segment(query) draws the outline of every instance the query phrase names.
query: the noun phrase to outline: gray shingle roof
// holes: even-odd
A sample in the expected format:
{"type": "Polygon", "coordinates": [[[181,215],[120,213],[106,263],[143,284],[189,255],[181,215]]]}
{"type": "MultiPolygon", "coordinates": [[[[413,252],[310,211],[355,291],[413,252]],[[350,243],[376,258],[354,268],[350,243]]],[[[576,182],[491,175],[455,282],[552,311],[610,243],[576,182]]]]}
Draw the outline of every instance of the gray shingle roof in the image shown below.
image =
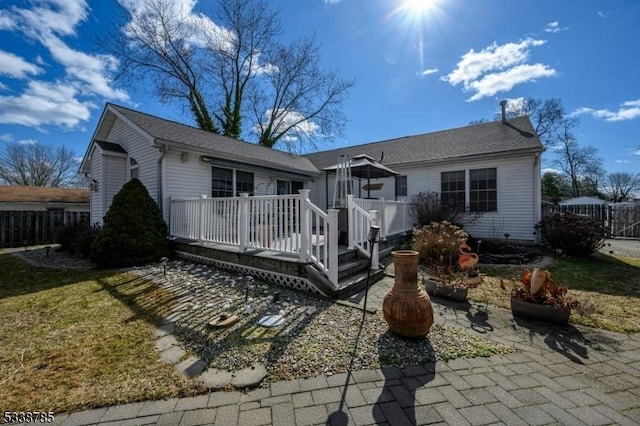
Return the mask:
{"type": "Polygon", "coordinates": [[[505,124],[500,121],[486,123],[441,131],[371,143],[304,155],[320,169],[330,166],[336,163],[341,154],[352,157],[359,154],[366,154],[379,161],[384,152],[383,164],[390,167],[420,163],[430,163],[468,157],[515,152],[542,151],[543,147],[528,117],[520,117],[509,120],[505,124]]]}
{"type": "Polygon", "coordinates": [[[223,159],[239,161],[254,164],[265,167],[313,176],[321,173],[307,158],[259,146],[255,144],[238,140],[208,132],[189,126],[150,115],[113,104],[107,104],[112,108],[126,117],[152,136],[156,140],[170,144],[174,143],[191,147],[198,151],[205,152],[223,159]]]}

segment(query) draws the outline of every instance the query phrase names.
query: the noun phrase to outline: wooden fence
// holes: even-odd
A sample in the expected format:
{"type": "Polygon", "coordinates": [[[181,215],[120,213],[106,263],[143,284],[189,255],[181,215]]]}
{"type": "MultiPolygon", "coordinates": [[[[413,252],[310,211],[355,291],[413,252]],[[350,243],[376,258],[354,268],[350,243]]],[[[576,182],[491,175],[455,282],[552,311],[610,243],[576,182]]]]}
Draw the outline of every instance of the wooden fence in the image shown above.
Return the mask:
{"type": "Polygon", "coordinates": [[[616,204],[610,204],[608,205],[543,205],[542,212],[543,216],[555,212],[569,212],[582,215],[587,215],[600,222],[603,227],[607,230],[611,238],[640,238],[640,205],[616,204]]]}
{"type": "Polygon", "coordinates": [[[81,221],[89,222],[89,212],[68,211],[60,210],[50,210],[46,211],[0,211],[0,247],[16,247],[26,245],[51,244],[55,242],[55,236],[56,230],[59,226],[75,224],[81,221]]]}

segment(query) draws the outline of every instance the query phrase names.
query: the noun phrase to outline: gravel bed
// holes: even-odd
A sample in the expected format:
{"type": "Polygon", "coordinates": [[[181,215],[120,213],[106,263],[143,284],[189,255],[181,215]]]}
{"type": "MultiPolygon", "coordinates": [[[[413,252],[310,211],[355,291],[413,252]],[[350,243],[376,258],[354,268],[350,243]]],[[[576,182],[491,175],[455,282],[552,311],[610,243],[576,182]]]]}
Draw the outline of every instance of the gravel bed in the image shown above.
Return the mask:
{"type": "Polygon", "coordinates": [[[93,267],[92,263],[87,259],[83,259],[79,257],[72,256],[67,252],[59,250],[59,245],[51,245],[48,251],[44,246],[30,247],[26,250],[23,248],[17,249],[4,249],[8,252],[11,252],[34,266],[40,266],[64,269],[88,269],[93,267]]]}
{"type": "Polygon", "coordinates": [[[205,266],[179,261],[173,261],[168,264],[166,278],[160,265],[140,268],[135,271],[139,275],[151,274],[159,285],[179,296],[169,316],[174,322],[174,333],[188,350],[202,359],[211,367],[233,371],[261,362],[268,368],[267,382],[312,377],[322,374],[330,375],[353,370],[373,369],[388,366],[407,366],[463,357],[487,356],[513,352],[513,348],[495,343],[475,336],[462,329],[434,324],[427,338],[418,340],[407,340],[390,333],[380,310],[373,314],[365,314],[360,310],[336,304],[309,294],[255,280],[251,277],[228,274],[205,266]],[[238,321],[228,328],[214,328],[208,324],[221,315],[237,315],[238,321]],[[285,321],[280,327],[269,328],[258,325],[258,320],[267,315],[281,315],[285,321]],[[244,313],[248,305],[251,313],[244,313]]]}
{"type": "MultiPolygon", "coordinates": [[[[463,357],[467,358],[514,352],[513,348],[474,336],[465,330],[434,324],[426,339],[405,340],[389,332],[381,311],[364,315],[362,310],[343,306],[310,294],[256,280],[252,277],[228,273],[210,267],[177,260],[168,262],[165,276],[162,264],[129,269],[131,273],[152,281],[174,295],[174,303],[166,316],[174,322],[174,334],[187,351],[204,360],[208,366],[230,371],[235,371],[261,362],[267,367],[268,375],[263,385],[276,381],[336,374],[352,370],[373,369],[388,366],[408,366],[463,357]],[[285,321],[280,327],[269,328],[258,325],[258,321],[266,315],[281,315],[285,321]],[[216,328],[209,325],[211,321],[219,318],[221,314],[229,316],[237,315],[238,321],[226,328],[216,328]]],[[[71,257],[64,253],[53,250],[46,257],[46,250],[40,248],[15,253],[35,265],[63,268],[92,267],[88,261],[71,257]]]]}

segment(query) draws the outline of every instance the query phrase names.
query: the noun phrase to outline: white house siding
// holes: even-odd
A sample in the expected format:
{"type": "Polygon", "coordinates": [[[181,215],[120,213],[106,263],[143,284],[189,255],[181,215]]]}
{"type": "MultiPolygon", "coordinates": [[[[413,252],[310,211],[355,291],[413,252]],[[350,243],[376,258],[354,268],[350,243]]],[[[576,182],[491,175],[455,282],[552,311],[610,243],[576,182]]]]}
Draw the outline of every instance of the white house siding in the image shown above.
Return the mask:
{"type": "MultiPolygon", "coordinates": [[[[534,241],[534,227],[538,220],[540,206],[539,185],[534,184],[539,178],[539,164],[534,164],[534,156],[530,154],[525,156],[513,157],[496,157],[495,159],[448,163],[414,167],[388,166],[395,171],[407,177],[407,197],[397,197],[397,199],[410,201],[412,195],[428,191],[441,192],[441,172],[487,168],[497,168],[498,211],[474,215],[467,215],[465,229],[473,236],[479,238],[504,239],[504,234],[508,232],[510,240],[534,241]]],[[[371,197],[395,200],[395,178],[371,180],[371,183],[384,182],[383,188],[378,191],[371,191],[371,197]]],[[[325,207],[325,180],[324,175],[313,184],[312,193],[316,192],[319,197],[319,206],[325,207]]],[[[334,189],[335,175],[329,175],[329,206],[332,202],[334,189]]],[[[357,196],[357,179],[355,179],[354,189],[357,196]]],[[[362,196],[366,197],[366,191],[362,190],[362,196]]],[[[469,185],[467,172],[467,189],[469,185]]],[[[361,183],[365,185],[365,178],[361,183]]]]}
{"type": "MultiPolygon", "coordinates": [[[[475,237],[480,238],[503,239],[505,233],[510,234],[510,240],[534,240],[534,227],[536,223],[536,209],[540,209],[539,196],[535,195],[535,179],[538,175],[534,167],[534,160],[533,154],[519,157],[505,157],[488,160],[460,162],[444,164],[420,168],[396,169],[400,173],[407,175],[409,196],[422,192],[429,191],[441,192],[441,172],[489,168],[495,167],[497,171],[497,212],[490,212],[478,214],[469,214],[465,219],[465,230],[475,237]]],[[[467,190],[469,185],[467,171],[467,190]]]]}
{"type": "Polygon", "coordinates": [[[102,219],[111,205],[113,198],[120,190],[127,180],[127,158],[123,156],[108,155],[108,154],[102,156],[105,169],[108,170],[108,174],[105,175],[104,182],[100,190],[104,187],[103,198],[103,204],[105,207],[99,221],[102,222],[102,219]]]}
{"type": "MultiPolygon", "coordinates": [[[[181,152],[170,150],[164,160],[164,169],[163,174],[165,195],[164,196],[166,208],[164,210],[165,219],[169,218],[169,197],[176,198],[194,198],[202,195],[211,196],[211,164],[200,160],[200,154],[189,152],[181,152]]],[[[256,195],[274,195],[276,192],[276,178],[264,171],[254,171],[254,190],[256,195]]]]}
{"type": "Polygon", "coordinates": [[[95,146],[92,151],[90,159],[90,177],[97,185],[96,190],[91,190],[90,203],[91,208],[90,213],[90,220],[92,224],[97,223],[102,223],[104,213],[102,208],[103,204],[103,195],[104,187],[103,187],[104,180],[102,164],[102,152],[98,146],[95,146]]]}
{"type": "MultiPolygon", "coordinates": [[[[129,158],[134,158],[138,164],[138,178],[146,188],[152,198],[157,201],[157,186],[158,160],[160,153],[158,148],[154,148],[149,140],[143,137],[140,133],[120,119],[116,119],[106,141],[118,144],[127,151],[129,158]]],[[[126,178],[125,182],[129,180],[130,162],[127,158],[126,167],[126,178]]]]}

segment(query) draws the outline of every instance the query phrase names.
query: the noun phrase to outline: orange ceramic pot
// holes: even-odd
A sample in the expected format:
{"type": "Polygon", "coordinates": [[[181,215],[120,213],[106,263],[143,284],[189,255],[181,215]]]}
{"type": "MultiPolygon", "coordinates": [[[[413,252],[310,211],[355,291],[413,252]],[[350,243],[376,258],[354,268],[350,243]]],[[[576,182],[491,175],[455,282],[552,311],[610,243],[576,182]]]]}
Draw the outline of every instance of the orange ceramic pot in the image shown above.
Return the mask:
{"type": "Polygon", "coordinates": [[[407,338],[422,338],[427,335],[434,321],[433,309],[427,292],[418,285],[418,252],[411,250],[392,251],[394,261],[395,277],[394,285],[383,301],[383,315],[389,326],[390,331],[407,338]]]}

